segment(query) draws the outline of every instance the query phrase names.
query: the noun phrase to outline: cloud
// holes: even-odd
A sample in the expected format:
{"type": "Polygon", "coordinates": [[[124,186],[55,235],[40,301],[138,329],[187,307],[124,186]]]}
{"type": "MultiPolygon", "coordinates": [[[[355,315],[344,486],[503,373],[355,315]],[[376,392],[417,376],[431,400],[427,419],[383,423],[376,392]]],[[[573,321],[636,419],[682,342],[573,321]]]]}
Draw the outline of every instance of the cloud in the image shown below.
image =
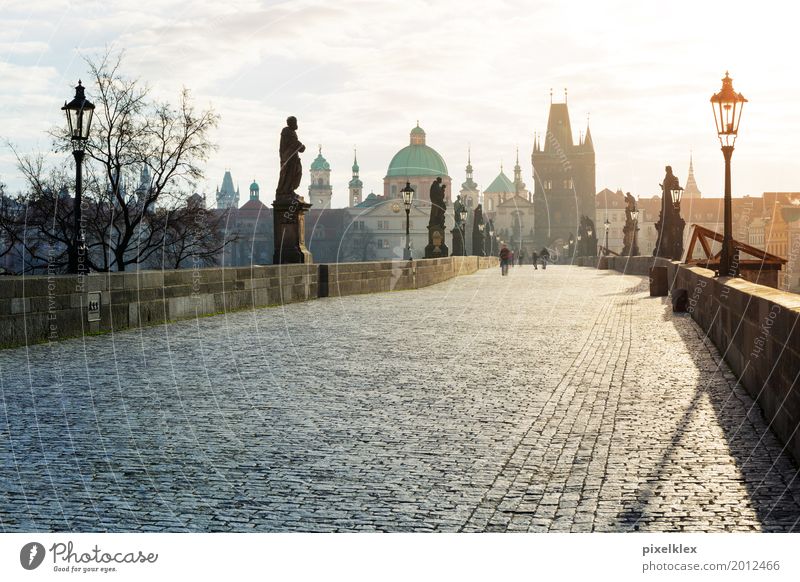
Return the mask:
{"type": "MultiPolygon", "coordinates": [[[[444,156],[454,181],[461,183],[468,144],[472,146],[476,180],[486,186],[496,175],[501,159],[511,166],[518,145],[526,181],[531,184],[530,150],[534,131],[545,131],[550,88],[559,100],[567,86],[574,131],[584,130],[589,112],[597,154],[598,189],[608,185],[648,196],[670,162],[683,180],[690,147],[694,149],[696,174],[705,193],[714,194],[721,190],[720,158],[708,101],[726,67],[731,67],[738,89],[750,97],[736,158],[734,193],[795,189],[800,173],[794,164],[792,100],[800,81],[784,72],[793,68],[792,20],[773,13],[747,13],[749,34],[730,44],[729,33],[715,25],[719,9],[736,10],[735,3],[676,1],[667,9],[647,3],[615,2],[482,2],[409,0],[404,3],[342,0],[335,3],[316,1],[265,2],[230,0],[223,2],[103,2],[87,14],[67,5],[47,11],[43,2],[11,3],[8,18],[17,23],[14,35],[0,36],[0,42],[18,47],[3,55],[5,65],[15,68],[13,82],[33,105],[27,113],[43,123],[20,122],[14,109],[0,112],[0,130],[23,142],[32,134],[60,121],[59,102],[85,69],[80,57],[111,43],[126,49],[129,72],[148,81],[158,97],[174,97],[182,86],[189,86],[199,104],[211,104],[222,114],[218,151],[209,164],[204,189],[211,193],[227,167],[243,185],[256,176],[266,194],[277,177],[277,137],[287,114],[300,117],[300,137],[311,147],[320,142],[333,169],[334,204],[345,204],[353,146],[357,145],[365,189],[379,191],[392,154],[408,143],[408,133],[419,118],[431,144],[444,156]]],[[[0,163],[6,182],[14,170],[0,163]]],[[[0,88],[0,99],[13,99],[11,92],[0,88]]]]}

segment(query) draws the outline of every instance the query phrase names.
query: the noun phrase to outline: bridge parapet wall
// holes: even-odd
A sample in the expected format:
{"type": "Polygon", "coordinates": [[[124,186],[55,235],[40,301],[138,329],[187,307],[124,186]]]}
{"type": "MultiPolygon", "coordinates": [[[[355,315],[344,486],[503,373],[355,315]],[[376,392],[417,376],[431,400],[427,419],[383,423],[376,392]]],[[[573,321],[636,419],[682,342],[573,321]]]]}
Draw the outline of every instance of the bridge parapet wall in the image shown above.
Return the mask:
{"type": "Polygon", "coordinates": [[[650,257],[614,257],[609,259],[610,268],[632,274],[647,275],[650,267],[655,264],[668,267],[671,290],[686,289],[688,298],[687,310],[715,345],[752,398],[758,402],[769,425],[798,464],[800,464],[800,320],[800,295],[786,292],[738,278],[716,278],[711,270],[650,257]]]}
{"type": "Polygon", "coordinates": [[[327,282],[327,294],[334,296],[419,288],[498,264],[496,258],[450,257],[444,259],[310,265],[297,264],[226,268],[204,268],[168,271],[146,271],[89,275],[82,280],[73,275],[0,277],[0,347],[11,347],[147,325],[160,324],[180,319],[217,314],[235,310],[305,301],[324,296],[322,283],[327,282]],[[88,302],[100,297],[98,321],[88,321],[88,302]]]}

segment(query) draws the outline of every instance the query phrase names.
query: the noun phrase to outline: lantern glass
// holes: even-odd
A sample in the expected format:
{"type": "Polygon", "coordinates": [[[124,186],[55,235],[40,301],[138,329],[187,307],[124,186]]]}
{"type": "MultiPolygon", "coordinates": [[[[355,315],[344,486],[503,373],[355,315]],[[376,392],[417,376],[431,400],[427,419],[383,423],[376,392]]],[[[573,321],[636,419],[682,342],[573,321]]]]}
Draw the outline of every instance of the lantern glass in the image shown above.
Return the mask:
{"type": "Polygon", "coordinates": [[[67,119],[68,129],[70,137],[73,141],[82,142],[87,140],[88,138],[95,106],[85,98],[84,88],[79,80],[73,100],[65,104],[62,108],[65,112],[67,119]]]}
{"type": "Polygon", "coordinates": [[[631,211],[631,218],[633,221],[637,221],[638,219],[639,212],[638,210],[635,210],[631,211]]]}
{"type": "Polygon", "coordinates": [[[582,240],[582,235],[580,234],[577,235],[577,240],[580,241],[582,240]]]}
{"type": "Polygon", "coordinates": [[[673,204],[680,204],[681,199],[683,191],[683,189],[680,188],[671,190],[671,193],[673,204]]]}
{"type": "Polygon", "coordinates": [[[587,235],[590,239],[591,238],[593,234],[593,230],[592,228],[588,228],[587,231],[587,235]]]}
{"type": "Polygon", "coordinates": [[[733,147],[737,135],[743,107],[743,104],[748,101],[742,94],[735,91],[732,84],[732,80],[727,71],[722,81],[722,87],[719,93],[714,94],[711,98],[712,109],[714,114],[716,127],[722,147],[733,147]]]}
{"type": "Polygon", "coordinates": [[[411,186],[409,181],[406,185],[401,191],[403,198],[404,203],[407,209],[410,209],[415,191],[411,186]]]}

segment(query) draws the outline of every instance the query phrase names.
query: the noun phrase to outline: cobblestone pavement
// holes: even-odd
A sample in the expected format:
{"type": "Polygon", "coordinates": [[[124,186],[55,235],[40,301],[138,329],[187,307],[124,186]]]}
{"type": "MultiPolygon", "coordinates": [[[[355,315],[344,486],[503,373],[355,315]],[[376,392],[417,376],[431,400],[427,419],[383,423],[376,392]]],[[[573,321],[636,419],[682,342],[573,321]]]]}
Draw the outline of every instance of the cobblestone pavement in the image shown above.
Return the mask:
{"type": "Polygon", "coordinates": [[[326,299],[0,352],[2,407],[0,415],[0,525],[3,531],[319,531],[360,530],[421,531],[631,531],[797,530],[800,517],[800,478],[755,406],[691,318],[672,314],[665,299],[648,297],[644,279],[578,267],[554,266],[544,271],[525,266],[502,278],[494,268],[421,290],[326,299]]]}

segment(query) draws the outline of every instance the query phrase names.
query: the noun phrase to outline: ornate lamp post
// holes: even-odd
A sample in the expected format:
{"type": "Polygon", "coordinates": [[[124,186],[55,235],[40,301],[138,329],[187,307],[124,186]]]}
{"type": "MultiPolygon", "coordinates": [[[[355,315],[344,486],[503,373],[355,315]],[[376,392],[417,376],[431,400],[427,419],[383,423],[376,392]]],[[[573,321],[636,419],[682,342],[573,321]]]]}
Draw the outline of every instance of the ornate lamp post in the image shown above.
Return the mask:
{"type": "Polygon", "coordinates": [[[587,239],[585,244],[587,253],[586,256],[595,256],[597,251],[596,246],[596,241],[593,249],[592,247],[594,245],[592,244],[593,240],[593,229],[590,225],[587,229],[587,239]]]}
{"type": "Polygon", "coordinates": [[[410,185],[409,181],[401,191],[403,198],[406,216],[406,245],[404,251],[404,260],[412,260],[410,244],[410,211],[415,191],[410,185]]]}
{"type": "Polygon", "coordinates": [[[723,239],[719,271],[718,276],[738,276],[738,260],[734,259],[735,251],[733,247],[732,230],[731,173],[731,160],[743,107],[747,99],[733,89],[732,80],[726,70],[720,92],[713,95],[710,99],[715,118],[715,122],[725,162],[724,224],[723,239]]]}
{"type": "Polygon", "coordinates": [[[95,106],[85,98],[85,89],[80,81],[75,88],[75,97],[61,108],[66,114],[69,134],[71,139],[76,168],[73,241],[69,255],[68,264],[69,274],[83,274],[87,271],[85,263],[86,249],[82,225],[81,209],[82,191],[82,164],[84,157],[86,143],[88,139],[93,113],[95,106]]]}
{"type": "Polygon", "coordinates": [[[582,243],[582,236],[581,232],[579,232],[576,238],[576,256],[583,256],[584,251],[585,253],[584,247],[584,243],[582,243]]]}
{"type": "Polygon", "coordinates": [[[603,255],[606,256],[610,253],[608,253],[609,241],[609,235],[610,223],[607,217],[604,223],[605,231],[605,249],[603,255]]]}
{"type": "Polygon", "coordinates": [[[633,224],[633,230],[632,243],[629,252],[629,256],[635,256],[639,254],[637,237],[638,227],[638,219],[639,213],[638,209],[633,209],[630,213],[633,224]]]}

